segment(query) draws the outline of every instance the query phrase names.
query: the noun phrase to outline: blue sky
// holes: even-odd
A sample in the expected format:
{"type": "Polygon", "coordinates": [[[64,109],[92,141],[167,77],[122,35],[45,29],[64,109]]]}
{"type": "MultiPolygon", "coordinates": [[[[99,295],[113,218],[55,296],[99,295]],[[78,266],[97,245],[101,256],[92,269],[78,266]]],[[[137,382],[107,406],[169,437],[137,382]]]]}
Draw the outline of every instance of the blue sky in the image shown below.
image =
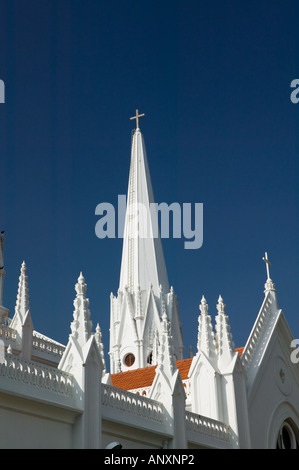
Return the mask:
{"type": "Polygon", "coordinates": [[[28,269],[31,311],[35,329],[66,344],[73,312],[74,286],[81,270],[86,278],[92,321],[101,325],[106,353],[109,347],[109,298],[111,290],[116,295],[119,281],[122,241],[118,239],[99,240],[95,234],[95,207],[102,202],[117,203],[117,195],[127,193],[132,123],[129,119],[137,108],[147,116],[140,122],[146,145],[156,202],[201,202],[204,206],[204,242],[199,250],[184,250],[184,240],[162,240],[169,278],[178,297],[187,357],[190,343],[196,349],[198,308],[202,295],[206,297],[213,319],[219,294],[223,296],[236,347],[245,344],[262,302],[266,271],[262,258],[266,250],[272,263],[271,276],[276,285],[279,303],[295,337],[299,337],[297,304],[298,278],[298,142],[299,106],[290,101],[290,82],[298,76],[298,24],[299,8],[297,0],[221,1],[175,1],[29,0],[2,0],[0,7],[0,77],[6,85],[6,102],[0,106],[0,228],[6,233],[5,250],[6,272],[4,300],[13,315],[20,267],[24,258],[28,269]]]}

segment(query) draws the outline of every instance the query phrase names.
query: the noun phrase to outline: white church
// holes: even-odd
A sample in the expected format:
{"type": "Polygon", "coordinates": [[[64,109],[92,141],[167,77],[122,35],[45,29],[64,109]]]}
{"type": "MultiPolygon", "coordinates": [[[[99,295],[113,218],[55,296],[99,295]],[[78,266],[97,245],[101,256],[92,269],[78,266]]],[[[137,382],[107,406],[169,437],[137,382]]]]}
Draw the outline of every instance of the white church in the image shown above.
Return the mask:
{"type": "MultiPolygon", "coordinates": [[[[76,284],[73,316],[70,320],[70,332],[67,345],[62,344],[34,329],[34,319],[30,309],[26,262],[22,262],[15,308],[12,315],[4,303],[4,233],[0,238],[0,448],[65,449],[104,449],[109,448],[132,449],[297,449],[299,445],[299,363],[291,359],[294,339],[283,312],[278,305],[276,288],[270,277],[268,257],[265,253],[267,276],[264,288],[264,299],[246,343],[243,347],[235,348],[223,298],[218,298],[216,319],[210,317],[206,298],[199,299],[197,350],[192,357],[185,358],[178,301],[173,288],[169,286],[160,236],[140,237],[136,230],[136,222],[129,209],[136,202],[147,208],[154,200],[144,140],[139,127],[140,114],[136,111],[136,128],[133,135],[120,278],[116,295],[110,294],[110,342],[109,346],[110,368],[105,364],[104,349],[100,325],[93,325],[87,294],[87,285],[81,272],[76,284]]],[[[143,210],[139,215],[138,227],[146,223],[143,210]]]]}

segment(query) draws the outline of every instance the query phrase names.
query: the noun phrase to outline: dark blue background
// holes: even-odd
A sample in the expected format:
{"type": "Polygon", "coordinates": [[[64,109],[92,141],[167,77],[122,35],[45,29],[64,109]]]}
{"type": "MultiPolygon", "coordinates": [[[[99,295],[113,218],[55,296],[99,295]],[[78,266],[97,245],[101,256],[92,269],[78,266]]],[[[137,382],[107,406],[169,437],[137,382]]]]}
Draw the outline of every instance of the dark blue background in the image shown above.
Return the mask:
{"type": "Polygon", "coordinates": [[[236,347],[245,344],[262,302],[266,271],[262,258],[266,250],[273,265],[270,273],[278,291],[278,299],[295,337],[299,337],[297,300],[298,284],[298,124],[299,106],[290,102],[291,81],[298,77],[298,4],[297,0],[209,1],[61,0],[2,0],[0,4],[0,77],[6,84],[6,103],[0,105],[0,228],[6,231],[5,251],[6,271],[4,302],[13,315],[20,266],[24,258],[28,266],[31,312],[35,329],[64,343],[68,340],[73,309],[74,285],[81,270],[87,280],[92,322],[101,324],[106,354],[109,349],[109,293],[118,289],[122,240],[99,240],[95,235],[95,207],[101,202],[117,203],[117,195],[127,193],[132,123],[129,119],[137,108],[147,116],[140,123],[145,138],[156,202],[202,202],[204,206],[204,244],[199,250],[184,250],[183,240],[164,240],[163,244],[170,282],[178,295],[187,356],[190,343],[196,349],[198,305],[204,293],[214,318],[219,293],[224,297],[236,347]]]}

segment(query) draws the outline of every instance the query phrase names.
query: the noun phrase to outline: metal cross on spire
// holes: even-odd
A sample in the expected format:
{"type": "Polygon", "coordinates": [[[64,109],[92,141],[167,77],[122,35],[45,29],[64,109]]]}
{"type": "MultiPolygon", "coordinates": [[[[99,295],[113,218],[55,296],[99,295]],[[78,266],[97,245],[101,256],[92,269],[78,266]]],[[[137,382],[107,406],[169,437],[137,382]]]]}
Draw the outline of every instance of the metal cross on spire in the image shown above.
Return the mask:
{"type": "Polygon", "coordinates": [[[263,260],[266,264],[267,275],[267,279],[270,279],[269,266],[271,266],[271,262],[268,259],[268,255],[266,251],[265,253],[265,257],[262,258],[263,260]]]}
{"type": "Polygon", "coordinates": [[[138,109],[136,109],[136,115],[132,117],[130,117],[130,120],[132,120],[136,119],[136,129],[139,129],[139,119],[140,117],[144,117],[146,115],[144,114],[139,114],[138,109]]]}

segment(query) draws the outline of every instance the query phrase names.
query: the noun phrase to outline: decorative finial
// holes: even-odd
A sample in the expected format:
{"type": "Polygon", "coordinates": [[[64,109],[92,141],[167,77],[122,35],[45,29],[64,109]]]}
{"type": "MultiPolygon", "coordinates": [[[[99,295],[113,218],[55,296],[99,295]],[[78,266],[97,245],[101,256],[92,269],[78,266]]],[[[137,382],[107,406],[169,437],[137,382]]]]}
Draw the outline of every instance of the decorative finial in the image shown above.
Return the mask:
{"type": "Polygon", "coordinates": [[[270,279],[269,266],[271,266],[272,265],[270,261],[268,259],[268,255],[266,251],[265,253],[265,257],[262,258],[263,260],[266,264],[267,275],[267,279],[270,279]]]}
{"type": "Polygon", "coordinates": [[[163,320],[164,325],[168,324],[169,322],[166,310],[167,309],[163,309],[162,318],[162,322],[163,320]]]}
{"type": "Polygon", "coordinates": [[[139,114],[138,109],[136,109],[136,115],[132,117],[130,117],[130,120],[132,120],[136,119],[136,129],[139,129],[139,119],[140,117],[144,117],[146,115],[144,114],[139,114]]]}
{"type": "Polygon", "coordinates": [[[221,295],[219,295],[218,302],[216,307],[219,314],[225,314],[225,305],[224,303],[221,295]]]}
{"type": "Polygon", "coordinates": [[[87,289],[87,285],[85,282],[84,276],[83,275],[81,271],[80,274],[78,278],[78,281],[75,286],[75,290],[78,296],[79,295],[85,295],[87,289]]]}
{"type": "Polygon", "coordinates": [[[102,336],[101,329],[99,325],[99,323],[97,323],[96,330],[96,338],[98,343],[101,342],[102,336]]]}
{"type": "Polygon", "coordinates": [[[219,295],[218,302],[216,306],[218,313],[216,317],[216,341],[218,357],[219,357],[218,367],[224,367],[229,364],[233,357],[234,353],[234,344],[232,339],[232,335],[230,331],[229,319],[225,312],[225,305],[221,295],[219,295]]]}
{"type": "Polygon", "coordinates": [[[269,266],[271,266],[272,265],[268,258],[268,255],[266,251],[265,253],[265,257],[262,258],[263,260],[266,264],[267,276],[267,280],[265,284],[265,291],[263,292],[272,291],[276,291],[275,286],[273,282],[270,277],[269,266]]]}
{"type": "Polygon", "coordinates": [[[106,372],[106,367],[104,353],[104,346],[102,342],[102,334],[101,329],[98,322],[96,327],[95,334],[95,340],[97,345],[99,349],[100,354],[102,359],[102,363],[103,367],[102,376],[104,376],[106,372]]]}
{"type": "Polygon", "coordinates": [[[208,312],[208,305],[204,296],[203,294],[201,301],[201,305],[200,303],[199,308],[202,314],[206,314],[207,316],[208,312]]]}
{"type": "Polygon", "coordinates": [[[30,310],[29,298],[28,277],[26,271],[26,265],[24,260],[21,267],[19,279],[17,296],[15,310],[15,314],[13,318],[10,326],[15,329],[21,331],[23,325],[28,311],[30,310]]]}
{"type": "Polygon", "coordinates": [[[76,296],[73,303],[75,308],[73,314],[73,321],[71,324],[71,335],[83,346],[89,338],[91,334],[92,330],[92,322],[90,319],[89,300],[90,299],[86,298],[87,285],[83,276],[82,271],[78,277],[78,281],[75,286],[76,296]]]}
{"type": "Polygon", "coordinates": [[[198,351],[204,352],[207,357],[211,358],[215,358],[215,338],[212,324],[211,317],[208,313],[208,305],[203,294],[199,307],[201,314],[198,318],[198,328],[197,347],[198,351]]]}

